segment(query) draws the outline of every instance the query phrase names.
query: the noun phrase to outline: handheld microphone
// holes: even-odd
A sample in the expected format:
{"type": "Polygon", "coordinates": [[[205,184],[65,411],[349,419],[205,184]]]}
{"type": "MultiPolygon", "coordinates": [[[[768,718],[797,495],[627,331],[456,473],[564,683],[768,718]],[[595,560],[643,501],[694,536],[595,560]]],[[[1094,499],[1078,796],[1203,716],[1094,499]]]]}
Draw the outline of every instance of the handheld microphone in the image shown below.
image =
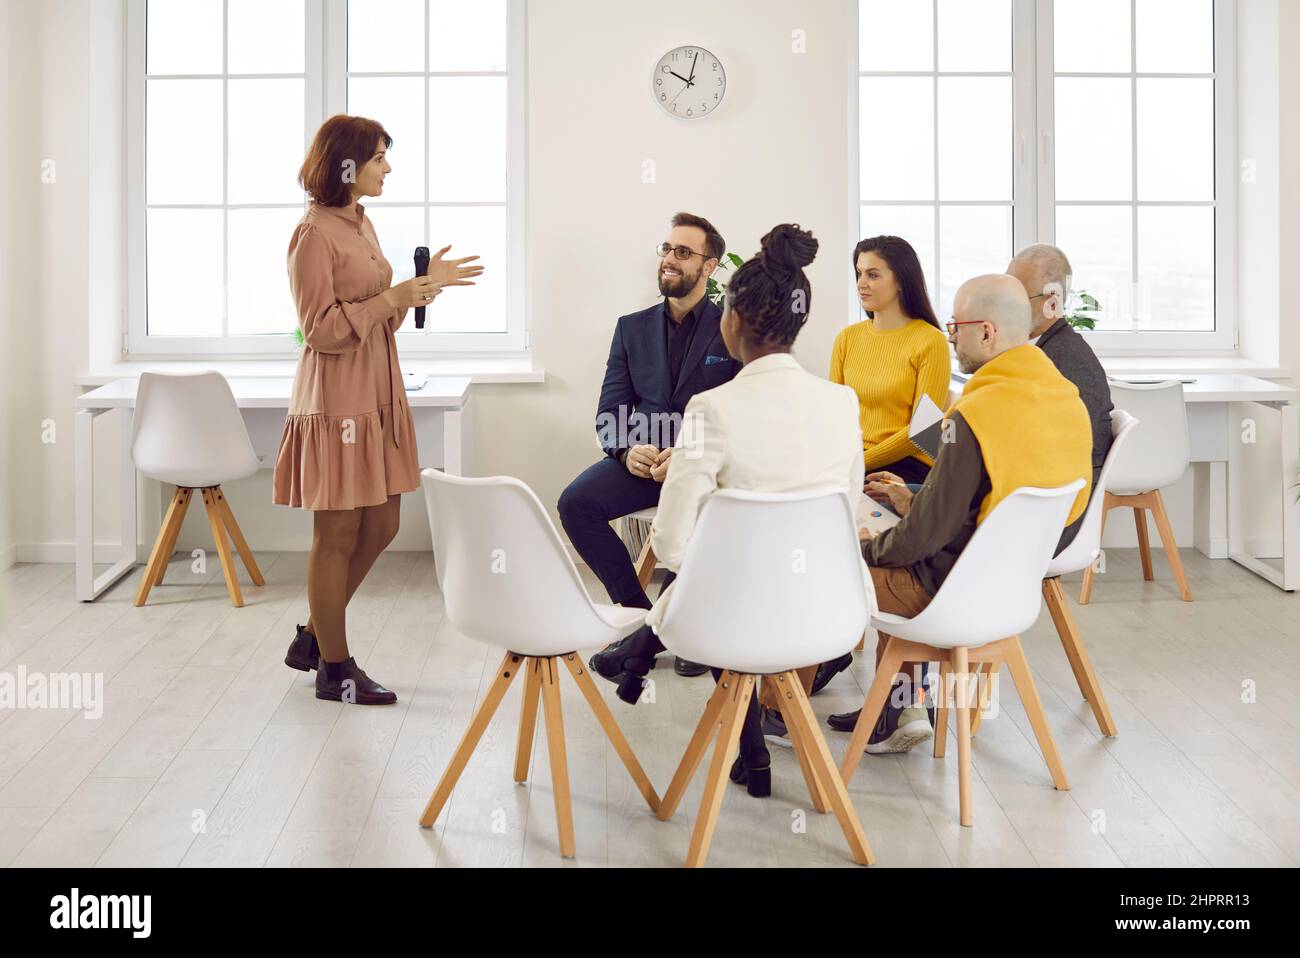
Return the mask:
{"type": "MultiPolygon", "coordinates": [[[[430,254],[428,247],[419,246],[415,250],[414,256],[415,276],[427,276],[430,254]]],[[[415,309],[415,327],[423,330],[425,322],[426,307],[420,306],[415,309]]]]}

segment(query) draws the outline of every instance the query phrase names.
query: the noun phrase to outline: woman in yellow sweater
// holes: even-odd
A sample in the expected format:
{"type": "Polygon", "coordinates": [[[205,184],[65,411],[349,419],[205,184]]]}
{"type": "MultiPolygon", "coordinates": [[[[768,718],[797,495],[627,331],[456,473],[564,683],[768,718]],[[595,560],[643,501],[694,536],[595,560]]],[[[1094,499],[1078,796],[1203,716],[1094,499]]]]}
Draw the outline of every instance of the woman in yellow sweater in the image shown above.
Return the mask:
{"type": "Polygon", "coordinates": [[[946,408],[950,374],[950,348],[929,300],[919,259],[911,245],[897,236],[878,236],[862,240],[855,246],[853,257],[861,306],[866,311],[866,320],[846,327],[837,337],[833,346],[829,380],[852,387],[858,396],[866,473],[890,472],[909,483],[923,483],[934,461],[908,439],[911,416],[924,395],[929,395],[940,409],[946,408]]]}

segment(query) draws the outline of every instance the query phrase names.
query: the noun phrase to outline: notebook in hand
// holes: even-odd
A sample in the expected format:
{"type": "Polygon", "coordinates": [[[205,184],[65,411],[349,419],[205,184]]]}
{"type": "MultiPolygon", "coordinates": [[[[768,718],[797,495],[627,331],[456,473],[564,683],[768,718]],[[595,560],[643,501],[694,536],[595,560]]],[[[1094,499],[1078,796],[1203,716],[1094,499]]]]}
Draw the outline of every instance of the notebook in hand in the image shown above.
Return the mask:
{"type": "Polygon", "coordinates": [[[942,434],[943,412],[928,395],[923,395],[912,417],[909,432],[909,437],[913,443],[932,458],[937,458],[942,434]]]}
{"type": "Polygon", "coordinates": [[[901,517],[888,507],[876,501],[869,496],[864,495],[859,504],[856,516],[858,529],[866,528],[876,535],[895,526],[901,521],[901,517]]]}

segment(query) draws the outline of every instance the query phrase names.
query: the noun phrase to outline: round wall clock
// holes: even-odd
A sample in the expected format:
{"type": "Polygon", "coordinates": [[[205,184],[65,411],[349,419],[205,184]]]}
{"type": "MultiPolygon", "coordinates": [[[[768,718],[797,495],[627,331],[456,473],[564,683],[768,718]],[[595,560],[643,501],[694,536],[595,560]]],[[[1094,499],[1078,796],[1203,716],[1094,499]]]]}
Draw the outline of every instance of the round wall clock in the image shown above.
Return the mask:
{"type": "Polygon", "coordinates": [[[725,71],[716,56],[700,46],[681,46],[664,54],[655,66],[651,82],[652,95],[661,108],[670,115],[685,119],[699,118],[715,111],[721,102],[726,90],[725,71]]]}

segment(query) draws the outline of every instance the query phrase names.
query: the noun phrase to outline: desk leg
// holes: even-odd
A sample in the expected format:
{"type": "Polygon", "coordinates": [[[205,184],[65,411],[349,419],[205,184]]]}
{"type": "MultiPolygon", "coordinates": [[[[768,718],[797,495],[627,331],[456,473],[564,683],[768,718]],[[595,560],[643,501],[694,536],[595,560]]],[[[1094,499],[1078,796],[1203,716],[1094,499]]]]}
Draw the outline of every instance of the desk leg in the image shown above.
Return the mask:
{"type": "Polygon", "coordinates": [[[1297,464],[1300,459],[1300,404],[1286,403],[1280,405],[1283,502],[1283,528],[1282,589],[1292,592],[1300,587],[1300,504],[1297,498],[1297,464]]]}
{"type": "Polygon", "coordinates": [[[1194,500],[1194,545],[1206,558],[1223,559],[1228,557],[1228,491],[1227,487],[1228,467],[1225,461],[1193,462],[1194,500]]]}
{"type": "Polygon", "coordinates": [[[444,443],[443,462],[443,471],[450,475],[465,475],[469,467],[468,456],[468,446],[472,430],[470,403],[468,396],[465,403],[460,410],[448,410],[443,413],[443,439],[444,443]]]}
{"type": "Polygon", "coordinates": [[[125,407],[119,410],[121,488],[121,533],[120,538],[121,550],[119,563],[131,569],[139,560],[137,542],[138,535],[137,522],[137,476],[131,453],[133,434],[133,408],[125,407]]]}
{"type": "Polygon", "coordinates": [[[94,484],[93,427],[97,410],[83,409],[75,412],[75,465],[76,471],[75,494],[75,573],[77,598],[81,601],[90,601],[95,598],[93,557],[94,499],[94,484]]]}

